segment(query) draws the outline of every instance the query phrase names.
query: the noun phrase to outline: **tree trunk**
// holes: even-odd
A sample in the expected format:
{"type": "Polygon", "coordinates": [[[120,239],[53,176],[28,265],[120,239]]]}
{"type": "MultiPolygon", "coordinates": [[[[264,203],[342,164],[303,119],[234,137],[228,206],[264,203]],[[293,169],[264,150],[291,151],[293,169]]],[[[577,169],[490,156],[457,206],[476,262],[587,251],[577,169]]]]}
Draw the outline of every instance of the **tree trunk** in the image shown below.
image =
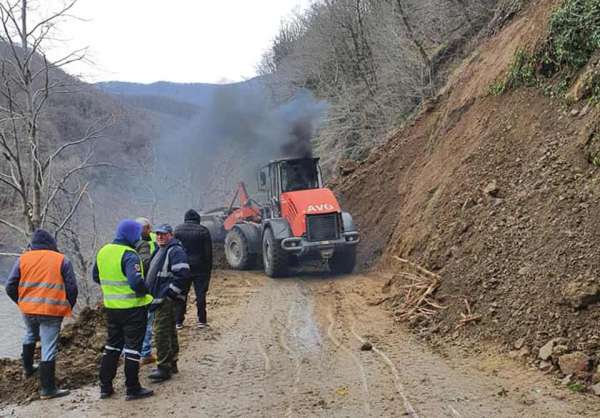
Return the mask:
{"type": "Polygon", "coordinates": [[[417,37],[413,28],[409,20],[401,0],[397,0],[398,11],[407,33],[408,38],[415,48],[421,60],[424,67],[423,71],[424,75],[423,86],[425,91],[424,96],[431,97],[432,93],[432,86],[433,78],[431,61],[422,44],[417,37]]]}
{"type": "MultiPolygon", "coordinates": [[[[40,227],[41,221],[43,176],[41,164],[39,158],[39,142],[36,124],[36,119],[33,94],[34,96],[31,66],[32,60],[24,60],[23,77],[23,85],[26,98],[26,124],[27,134],[30,150],[31,176],[31,206],[28,210],[28,227],[30,232],[40,227]]],[[[29,46],[28,40],[27,17],[27,0],[22,0],[21,5],[21,44],[23,57],[27,57],[29,46]]]]}

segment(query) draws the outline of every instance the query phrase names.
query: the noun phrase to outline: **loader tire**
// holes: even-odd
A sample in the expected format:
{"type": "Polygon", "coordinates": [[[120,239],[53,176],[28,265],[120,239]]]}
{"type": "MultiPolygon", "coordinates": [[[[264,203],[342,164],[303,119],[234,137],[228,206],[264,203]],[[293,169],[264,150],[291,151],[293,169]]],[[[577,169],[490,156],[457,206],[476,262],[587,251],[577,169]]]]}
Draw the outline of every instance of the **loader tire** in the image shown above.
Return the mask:
{"type": "Polygon", "coordinates": [[[336,275],[351,274],[355,268],[356,260],[356,246],[352,246],[335,251],[333,257],[328,260],[329,269],[331,273],[336,275]]]}
{"type": "Polygon", "coordinates": [[[253,268],[256,263],[256,254],[251,254],[249,251],[249,247],[248,242],[244,234],[238,229],[234,228],[227,233],[225,240],[225,255],[228,263],[233,269],[240,270],[248,270],[253,268]]]}
{"type": "Polygon", "coordinates": [[[263,238],[263,260],[264,270],[267,276],[274,278],[280,277],[284,277],[288,274],[289,262],[289,254],[287,254],[275,239],[271,229],[267,228],[264,233],[263,238]]]}

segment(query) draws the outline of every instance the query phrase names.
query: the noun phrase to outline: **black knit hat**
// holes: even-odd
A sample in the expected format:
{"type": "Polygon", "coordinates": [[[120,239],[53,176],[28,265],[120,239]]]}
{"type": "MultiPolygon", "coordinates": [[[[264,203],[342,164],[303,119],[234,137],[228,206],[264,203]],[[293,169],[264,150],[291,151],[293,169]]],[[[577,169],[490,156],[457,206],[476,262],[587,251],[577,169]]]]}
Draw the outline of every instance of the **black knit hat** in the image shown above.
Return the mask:
{"type": "Polygon", "coordinates": [[[189,209],[185,214],[184,218],[184,222],[195,223],[200,223],[201,218],[197,211],[193,209],[189,209]]]}
{"type": "Polygon", "coordinates": [[[31,249],[47,249],[57,251],[57,245],[56,241],[52,235],[48,232],[42,229],[36,229],[33,234],[30,245],[31,249]]]}

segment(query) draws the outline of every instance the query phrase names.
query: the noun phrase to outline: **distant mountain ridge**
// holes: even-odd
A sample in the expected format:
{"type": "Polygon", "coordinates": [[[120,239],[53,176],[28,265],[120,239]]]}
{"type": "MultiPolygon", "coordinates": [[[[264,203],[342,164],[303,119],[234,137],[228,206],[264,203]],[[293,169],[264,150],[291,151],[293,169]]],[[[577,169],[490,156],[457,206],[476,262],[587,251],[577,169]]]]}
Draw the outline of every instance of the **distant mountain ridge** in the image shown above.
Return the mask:
{"type": "Polygon", "coordinates": [[[196,106],[205,107],[209,106],[216,92],[233,89],[237,90],[241,93],[248,92],[255,92],[263,87],[262,77],[256,77],[249,80],[228,84],[192,83],[179,83],[162,81],[146,84],[130,82],[112,81],[95,83],[95,86],[106,93],[119,96],[146,96],[163,97],[174,101],[191,104],[196,106]]]}

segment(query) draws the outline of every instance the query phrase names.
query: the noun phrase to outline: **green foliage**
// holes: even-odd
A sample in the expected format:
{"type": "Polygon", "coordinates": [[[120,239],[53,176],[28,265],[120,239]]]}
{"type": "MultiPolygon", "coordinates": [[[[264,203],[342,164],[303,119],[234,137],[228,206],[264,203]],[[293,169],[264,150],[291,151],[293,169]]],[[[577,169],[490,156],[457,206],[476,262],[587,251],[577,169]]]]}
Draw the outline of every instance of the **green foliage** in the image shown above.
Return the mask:
{"type": "Polygon", "coordinates": [[[526,51],[519,49],[516,54],[505,77],[501,80],[496,82],[491,85],[489,91],[491,95],[498,96],[510,90],[520,87],[529,87],[537,85],[537,79],[535,67],[535,61],[534,56],[526,51]]]}
{"type": "Polygon", "coordinates": [[[545,58],[546,62],[556,65],[558,70],[566,67],[570,69],[578,69],[586,65],[594,52],[600,48],[600,0],[568,0],[553,13],[550,22],[549,35],[545,58]]]}
{"type": "Polygon", "coordinates": [[[591,86],[590,103],[593,105],[600,105],[600,73],[596,73],[593,77],[591,81],[591,86]]]}
{"type": "Polygon", "coordinates": [[[584,151],[586,154],[589,163],[597,167],[600,167],[600,126],[598,126],[590,133],[588,138],[584,147],[584,151]]]}
{"type": "MultiPolygon", "coordinates": [[[[575,73],[587,64],[596,51],[600,50],[600,0],[566,0],[551,16],[549,27],[549,34],[544,43],[533,52],[518,50],[508,71],[503,79],[492,84],[489,89],[490,94],[499,95],[516,88],[537,86],[543,89],[546,94],[552,97],[563,98],[568,90],[575,73]]],[[[596,104],[600,102],[600,77],[594,77],[592,84],[592,92],[590,100],[596,104]]]]}
{"type": "Polygon", "coordinates": [[[593,165],[597,167],[600,167],[600,153],[598,153],[594,155],[590,155],[589,162],[593,165]]]}
{"type": "Polygon", "coordinates": [[[571,391],[579,393],[587,391],[586,390],[586,386],[583,384],[579,382],[572,382],[567,385],[568,389],[572,390],[571,391]]]}

